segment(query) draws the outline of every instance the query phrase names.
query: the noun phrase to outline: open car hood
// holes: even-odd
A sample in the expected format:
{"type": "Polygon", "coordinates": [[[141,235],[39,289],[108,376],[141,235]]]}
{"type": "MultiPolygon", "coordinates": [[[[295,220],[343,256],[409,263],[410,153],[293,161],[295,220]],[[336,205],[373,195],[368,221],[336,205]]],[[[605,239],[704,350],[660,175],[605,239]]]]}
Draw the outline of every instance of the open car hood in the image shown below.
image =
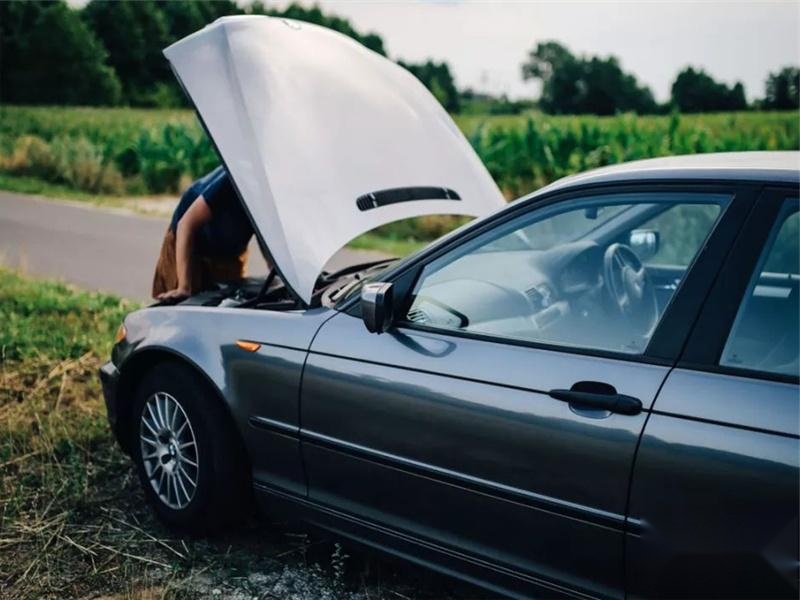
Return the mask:
{"type": "Polygon", "coordinates": [[[301,22],[261,16],[225,17],[168,47],[164,52],[219,152],[250,215],[263,251],[271,258],[285,284],[305,303],[309,302],[317,279],[327,261],[350,240],[376,227],[400,219],[435,214],[481,216],[504,204],[503,196],[478,157],[444,109],[414,76],[394,63],[345,36],[325,28],[301,22]]]}

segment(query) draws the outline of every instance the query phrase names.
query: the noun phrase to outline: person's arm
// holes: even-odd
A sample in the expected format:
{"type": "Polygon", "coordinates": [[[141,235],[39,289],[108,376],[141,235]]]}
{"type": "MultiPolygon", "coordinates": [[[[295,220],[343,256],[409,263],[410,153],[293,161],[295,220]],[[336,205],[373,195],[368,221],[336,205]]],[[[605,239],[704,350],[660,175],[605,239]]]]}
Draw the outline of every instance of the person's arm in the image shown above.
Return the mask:
{"type": "Polygon", "coordinates": [[[157,299],[162,300],[177,300],[191,296],[192,283],[191,278],[193,257],[196,234],[202,226],[211,220],[212,216],[211,209],[201,194],[192,204],[180,219],[176,228],[176,267],[178,283],[177,288],[160,294],[157,299]]]}

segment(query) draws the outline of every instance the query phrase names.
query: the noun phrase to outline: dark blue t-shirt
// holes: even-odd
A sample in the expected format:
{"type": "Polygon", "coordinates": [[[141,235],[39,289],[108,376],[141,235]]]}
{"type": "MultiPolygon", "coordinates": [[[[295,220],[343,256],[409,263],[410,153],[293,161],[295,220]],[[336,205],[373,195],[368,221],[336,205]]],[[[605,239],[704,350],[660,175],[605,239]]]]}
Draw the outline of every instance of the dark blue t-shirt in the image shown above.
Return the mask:
{"type": "Polygon", "coordinates": [[[196,242],[199,253],[208,256],[238,256],[245,250],[253,234],[253,230],[249,219],[242,206],[227,172],[220,166],[193,183],[183,195],[173,214],[170,229],[176,233],[178,222],[197,198],[202,194],[212,213],[212,219],[201,227],[196,242]]]}

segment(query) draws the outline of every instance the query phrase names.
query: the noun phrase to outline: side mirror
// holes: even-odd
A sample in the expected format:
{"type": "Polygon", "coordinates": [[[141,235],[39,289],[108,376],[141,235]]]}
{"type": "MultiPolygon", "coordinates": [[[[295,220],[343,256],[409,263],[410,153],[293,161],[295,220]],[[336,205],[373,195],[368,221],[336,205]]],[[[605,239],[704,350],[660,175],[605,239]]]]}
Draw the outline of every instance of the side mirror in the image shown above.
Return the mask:
{"type": "Polygon", "coordinates": [[[656,255],[660,246],[660,235],[658,231],[646,229],[635,229],[630,232],[628,245],[636,254],[642,262],[644,262],[656,255]]]}
{"type": "Polygon", "coordinates": [[[388,330],[392,323],[393,313],[393,289],[391,283],[366,283],[361,290],[360,302],[362,318],[366,327],[370,332],[379,334],[388,330]]]}

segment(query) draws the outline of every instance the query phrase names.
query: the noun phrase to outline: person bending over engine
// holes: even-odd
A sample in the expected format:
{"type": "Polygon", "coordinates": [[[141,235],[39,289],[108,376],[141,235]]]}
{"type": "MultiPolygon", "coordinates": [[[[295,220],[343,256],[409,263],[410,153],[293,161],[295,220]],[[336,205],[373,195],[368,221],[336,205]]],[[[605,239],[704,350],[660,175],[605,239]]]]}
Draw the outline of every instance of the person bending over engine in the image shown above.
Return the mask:
{"type": "Polygon", "coordinates": [[[248,245],[253,233],[252,225],[235,191],[230,177],[224,167],[220,166],[193,183],[181,197],[164,238],[153,281],[152,296],[156,299],[164,301],[178,301],[196,293],[210,288],[217,282],[241,279],[245,273],[248,245]]]}

